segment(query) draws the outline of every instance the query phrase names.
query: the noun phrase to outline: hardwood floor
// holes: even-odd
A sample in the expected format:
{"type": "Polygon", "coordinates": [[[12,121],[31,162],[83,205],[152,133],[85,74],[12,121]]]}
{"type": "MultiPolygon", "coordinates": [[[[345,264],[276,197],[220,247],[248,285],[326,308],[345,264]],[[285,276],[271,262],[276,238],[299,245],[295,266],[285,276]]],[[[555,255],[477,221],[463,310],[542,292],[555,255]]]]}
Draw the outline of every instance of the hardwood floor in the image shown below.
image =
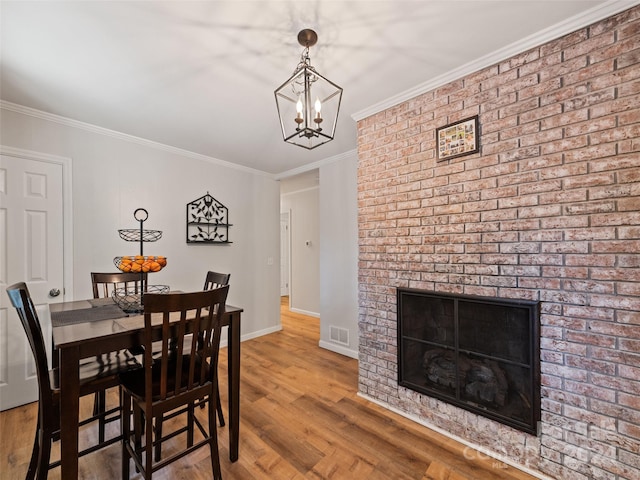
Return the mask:
{"type": "MultiPolygon", "coordinates": [[[[237,463],[229,463],[227,427],[219,427],[220,453],[224,480],[282,479],[387,480],[411,479],[416,480],[522,480],[534,478],[518,470],[481,455],[466,455],[464,446],[357,396],[357,361],[319,348],[319,319],[289,312],[285,297],[282,307],[282,331],[247,341],[242,343],[240,457],[237,463]]],[[[0,480],[24,478],[31,449],[36,420],[35,403],[0,413],[0,480]]],[[[120,452],[118,444],[79,459],[82,479],[114,479],[120,477],[120,452]]],[[[157,479],[211,479],[211,469],[207,448],[203,448],[153,475],[157,479]]],[[[95,437],[95,427],[87,426],[81,432],[81,442],[91,442],[95,437]]],[[[221,380],[222,403],[226,406],[226,375],[221,380]]],[[[93,404],[88,397],[80,405],[87,414],[93,404]]],[[[50,471],[49,479],[60,479],[58,468],[50,471]]],[[[117,401],[117,389],[109,392],[110,401],[117,401]]],[[[226,351],[219,357],[226,370],[226,351]]],[[[168,444],[163,452],[169,453],[173,444],[168,444]]],[[[165,422],[165,429],[170,428],[171,422],[165,422]]],[[[112,425],[112,434],[119,426],[112,425]]],[[[57,443],[53,455],[57,458],[57,443]]],[[[179,436],[173,443],[184,440],[179,436]]]]}

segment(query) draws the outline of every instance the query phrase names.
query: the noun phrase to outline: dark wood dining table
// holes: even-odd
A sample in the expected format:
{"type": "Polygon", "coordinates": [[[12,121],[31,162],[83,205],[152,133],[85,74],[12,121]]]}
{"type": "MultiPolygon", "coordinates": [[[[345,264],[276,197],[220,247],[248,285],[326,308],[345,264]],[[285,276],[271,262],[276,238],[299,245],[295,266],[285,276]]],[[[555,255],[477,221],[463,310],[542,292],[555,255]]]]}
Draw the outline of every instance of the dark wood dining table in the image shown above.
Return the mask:
{"type": "MultiPolygon", "coordinates": [[[[144,316],[140,314],[130,316],[118,315],[110,315],[106,304],[96,300],[81,300],[50,304],[54,353],[53,362],[60,370],[61,420],[61,478],[68,480],[78,478],[78,448],[79,400],[79,367],[81,359],[139,346],[144,328],[144,316]]],[[[228,326],[228,403],[230,459],[233,463],[238,460],[239,431],[240,345],[240,329],[242,308],[226,305],[224,317],[224,325],[228,326]]],[[[109,308],[114,312],[115,303],[109,308]]]]}

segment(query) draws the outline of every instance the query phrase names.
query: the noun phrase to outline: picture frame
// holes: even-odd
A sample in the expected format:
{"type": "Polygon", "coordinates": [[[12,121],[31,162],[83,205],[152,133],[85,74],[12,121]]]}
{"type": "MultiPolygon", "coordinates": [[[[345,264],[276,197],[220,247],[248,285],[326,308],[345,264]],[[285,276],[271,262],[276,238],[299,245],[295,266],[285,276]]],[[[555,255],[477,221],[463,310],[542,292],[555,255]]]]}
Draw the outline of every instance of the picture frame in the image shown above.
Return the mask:
{"type": "Polygon", "coordinates": [[[471,117],[452,123],[436,129],[437,155],[437,160],[439,161],[451,159],[479,152],[479,115],[471,117]]]}

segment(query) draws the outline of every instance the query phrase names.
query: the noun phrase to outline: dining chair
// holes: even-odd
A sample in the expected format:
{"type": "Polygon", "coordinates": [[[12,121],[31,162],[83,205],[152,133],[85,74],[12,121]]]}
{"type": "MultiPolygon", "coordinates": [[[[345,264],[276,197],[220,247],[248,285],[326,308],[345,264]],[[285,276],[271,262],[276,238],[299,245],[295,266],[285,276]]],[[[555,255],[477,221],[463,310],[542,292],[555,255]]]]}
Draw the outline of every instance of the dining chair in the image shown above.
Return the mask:
{"type": "MultiPolygon", "coordinates": [[[[148,273],[144,272],[137,273],[131,272],[92,272],[91,276],[92,290],[94,299],[107,298],[111,298],[115,290],[121,288],[125,288],[130,289],[135,293],[146,291],[148,273]]],[[[103,390],[96,393],[94,400],[94,406],[93,415],[100,415],[106,411],[106,391],[103,390]]],[[[118,415],[110,416],[105,416],[103,420],[99,422],[99,431],[98,436],[100,442],[104,442],[106,426],[108,422],[119,420],[119,408],[110,410],[118,412],[118,415]]],[[[133,356],[142,353],[131,349],[129,352],[133,356]]],[[[123,352],[115,352],[106,356],[113,355],[119,355],[123,352]]]]}
{"type": "MultiPolygon", "coordinates": [[[[203,288],[204,291],[213,289],[228,285],[230,277],[230,274],[221,273],[213,271],[207,271],[203,288]]],[[[224,413],[223,413],[219,390],[219,384],[216,380],[215,389],[216,401],[216,408],[220,426],[225,426],[224,413]]],[[[159,415],[156,420],[156,429],[161,436],[163,425],[163,419],[162,415],[159,415]]],[[[161,444],[156,445],[155,461],[158,462],[161,458],[161,444]]],[[[184,348],[189,350],[192,337],[192,335],[185,336],[184,348]]],[[[199,403],[201,409],[205,408],[206,404],[206,399],[202,398],[199,403]]],[[[154,346],[154,356],[157,352],[157,347],[154,346]]]]}
{"type": "Polygon", "coordinates": [[[143,342],[145,349],[142,370],[127,372],[120,375],[120,389],[122,409],[122,479],[129,479],[130,458],[145,480],[150,480],[154,472],[201,447],[209,445],[214,480],[221,480],[221,470],[218,449],[216,417],[216,394],[218,358],[223,315],[229,287],[224,286],[216,289],[190,293],[146,294],[144,304],[144,327],[143,342]],[[158,444],[186,432],[186,447],[160,461],[154,461],[154,443],[158,444]],[[157,416],[166,420],[186,414],[186,425],[164,436],[153,428],[153,421],[157,416]],[[208,399],[208,429],[204,427],[195,415],[194,408],[201,400],[208,399]],[[194,425],[198,427],[203,439],[194,444],[194,425]],[[162,347],[160,353],[154,353],[151,345],[160,339],[162,347]],[[184,342],[187,334],[193,334],[199,341],[184,342]],[[134,430],[132,434],[130,415],[133,404],[134,430]],[[144,446],[142,441],[144,431],[144,446]]]}
{"type": "Polygon", "coordinates": [[[91,276],[93,295],[93,299],[112,297],[114,290],[118,288],[132,288],[135,293],[146,291],[148,274],[145,272],[138,273],[130,272],[110,272],[104,273],[96,272],[92,272],[91,276]]]}
{"type": "MultiPolygon", "coordinates": [[[[228,285],[230,280],[230,274],[212,271],[208,271],[206,275],[203,290],[208,290],[228,285]]],[[[219,384],[216,382],[217,412],[220,426],[225,426],[224,416],[220,399],[219,388],[219,384]]],[[[201,408],[204,408],[204,403],[201,403],[201,408]]]]}
{"type": "Polygon", "coordinates": [[[229,284],[230,274],[221,273],[213,271],[208,271],[206,275],[205,281],[204,285],[203,290],[207,290],[224,286],[229,284]]]}
{"type": "MultiPolygon", "coordinates": [[[[38,412],[36,433],[31,457],[26,477],[27,480],[43,480],[47,478],[48,470],[60,466],[60,461],[50,463],[51,446],[53,441],[59,438],[60,422],[60,406],[59,369],[49,369],[44,338],[37,312],[26,284],[22,282],[10,286],[6,289],[12,305],[16,310],[28,339],[35,361],[38,390],[38,412]]],[[[119,381],[118,372],[142,367],[134,358],[123,354],[109,362],[99,362],[93,359],[84,360],[80,365],[80,388],[79,393],[81,397],[99,392],[118,385],[119,381]]],[[[103,447],[117,442],[121,439],[120,435],[105,441],[100,442],[79,452],[80,456],[93,452],[103,447]]],[[[114,412],[102,412],[98,415],[82,420],[79,425],[83,426],[97,419],[103,421],[105,416],[114,412]]]]}

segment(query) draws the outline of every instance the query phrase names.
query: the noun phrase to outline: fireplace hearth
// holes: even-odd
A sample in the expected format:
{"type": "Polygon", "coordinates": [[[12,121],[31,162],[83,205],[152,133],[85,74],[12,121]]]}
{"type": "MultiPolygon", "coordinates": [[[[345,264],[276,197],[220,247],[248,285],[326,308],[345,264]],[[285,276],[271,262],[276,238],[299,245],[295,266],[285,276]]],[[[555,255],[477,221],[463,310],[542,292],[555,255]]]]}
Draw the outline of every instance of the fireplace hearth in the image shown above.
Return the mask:
{"type": "Polygon", "coordinates": [[[398,288],[397,293],[398,317],[398,380],[400,385],[439,399],[529,433],[536,434],[540,413],[539,326],[539,302],[439,293],[412,289],[398,288]]]}

